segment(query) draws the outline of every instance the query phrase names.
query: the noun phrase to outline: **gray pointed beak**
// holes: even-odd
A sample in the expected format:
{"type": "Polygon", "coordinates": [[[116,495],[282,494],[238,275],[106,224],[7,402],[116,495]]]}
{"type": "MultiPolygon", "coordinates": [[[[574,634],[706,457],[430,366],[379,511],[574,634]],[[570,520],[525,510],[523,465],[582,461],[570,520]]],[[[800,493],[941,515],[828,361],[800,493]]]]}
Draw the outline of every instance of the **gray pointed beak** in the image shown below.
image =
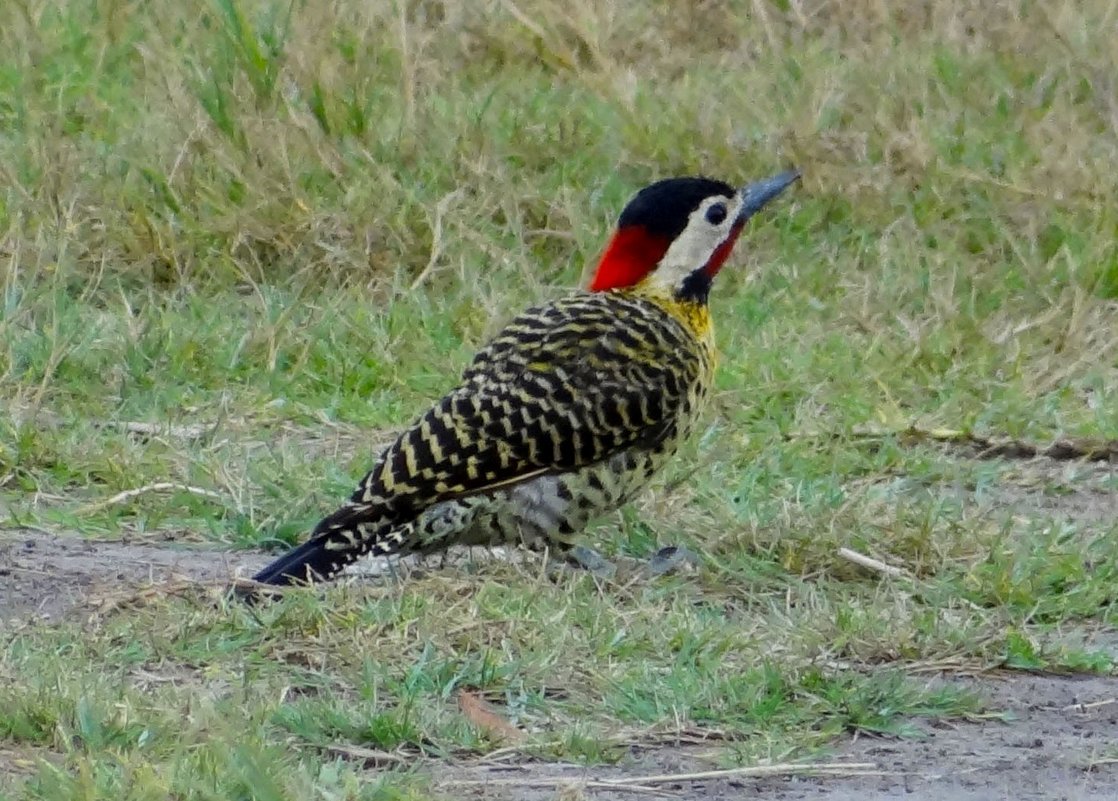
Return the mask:
{"type": "Polygon", "coordinates": [[[739,192],[743,202],[738,214],[738,225],[742,224],[801,177],[799,169],[792,169],[767,179],[746,185],[739,192]]]}

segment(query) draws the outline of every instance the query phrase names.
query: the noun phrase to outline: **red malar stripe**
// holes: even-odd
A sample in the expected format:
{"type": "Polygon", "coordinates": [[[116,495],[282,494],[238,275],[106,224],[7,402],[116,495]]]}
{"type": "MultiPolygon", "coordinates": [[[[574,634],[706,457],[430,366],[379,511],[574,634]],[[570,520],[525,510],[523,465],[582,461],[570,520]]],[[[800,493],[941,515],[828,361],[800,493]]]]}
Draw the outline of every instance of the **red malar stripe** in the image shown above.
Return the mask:
{"type": "Polygon", "coordinates": [[[602,291],[633,286],[654,269],[669,247],[670,241],[665,237],[649,234],[643,226],[633,225],[617,230],[602,256],[589,288],[593,291],[602,291]]]}
{"type": "Polygon", "coordinates": [[[713,278],[722,267],[732,251],[735,244],[742,230],[743,225],[739,224],[732,229],[727,237],[714,251],[703,269],[707,276],[713,278]]]}

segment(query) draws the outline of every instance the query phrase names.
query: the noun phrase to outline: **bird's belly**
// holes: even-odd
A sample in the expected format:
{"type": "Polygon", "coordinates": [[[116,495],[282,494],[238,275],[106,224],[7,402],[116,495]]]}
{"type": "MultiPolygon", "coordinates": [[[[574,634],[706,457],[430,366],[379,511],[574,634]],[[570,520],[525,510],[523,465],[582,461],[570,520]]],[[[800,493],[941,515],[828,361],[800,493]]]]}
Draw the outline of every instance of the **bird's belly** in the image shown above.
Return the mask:
{"type": "Polygon", "coordinates": [[[594,519],[617,509],[641,489],[658,466],[649,453],[631,451],[616,455],[605,463],[567,473],[542,476],[502,491],[495,500],[492,512],[481,522],[500,542],[523,545],[535,549],[546,547],[563,547],[573,544],[574,538],[594,519]]]}
{"type": "Polygon", "coordinates": [[[440,503],[426,510],[415,523],[412,552],[431,553],[452,544],[473,545],[523,545],[533,549],[562,548],[573,544],[575,536],[597,517],[613,511],[636,495],[676,449],[673,443],[665,443],[653,450],[632,450],[616,455],[606,462],[568,473],[544,475],[505,489],[440,503]]]}
{"type": "Polygon", "coordinates": [[[689,394],[668,436],[649,448],[633,448],[616,454],[604,462],[569,472],[543,475],[505,488],[438,503],[428,508],[407,526],[411,529],[402,538],[401,553],[434,553],[454,544],[484,546],[507,544],[539,549],[546,547],[562,548],[573,544],[576,535],[596,518],[613,511],[634,497],[674,454],[680,442],[688,436],[704,395],[701,380],[689,394]]]}

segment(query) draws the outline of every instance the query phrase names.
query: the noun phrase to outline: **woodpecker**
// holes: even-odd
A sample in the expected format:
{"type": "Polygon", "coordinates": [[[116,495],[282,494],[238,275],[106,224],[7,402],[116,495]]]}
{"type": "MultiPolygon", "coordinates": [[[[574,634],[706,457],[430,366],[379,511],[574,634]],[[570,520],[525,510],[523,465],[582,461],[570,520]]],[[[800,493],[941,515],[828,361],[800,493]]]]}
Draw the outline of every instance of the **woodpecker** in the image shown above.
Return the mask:
{"type": "Polygon", "coordinates": [[[714,279],[727,260],[748,219],[800,177],[792,170],[736,190],[722,181],[699,177],[669,178],[644,187],[626,205],[587,289],[530,309],[511,321],[471,362],[458,385],[425,412],[384,451],[344,505],[317,525],[308,539],[254,575],[255,583],[282,585],[329,580],[363,555],[431,554],[453,545],[519,544],[535,550],[571,555],[578,533],[596,517],[618,508],[642,489],[690,433],[708,395],[716,362],[708,295],[714,279]]]}

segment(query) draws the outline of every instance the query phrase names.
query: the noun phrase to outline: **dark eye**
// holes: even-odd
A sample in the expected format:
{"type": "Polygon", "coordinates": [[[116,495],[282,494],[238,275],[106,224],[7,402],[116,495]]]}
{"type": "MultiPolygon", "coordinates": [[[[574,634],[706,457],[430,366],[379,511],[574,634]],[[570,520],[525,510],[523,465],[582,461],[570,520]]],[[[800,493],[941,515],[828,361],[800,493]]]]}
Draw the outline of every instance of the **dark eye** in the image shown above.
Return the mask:
{"type": "Polygon", "coordinates": [[[708,208],[706,215],[707,222],[713,225],[719,225],[726,219],[727,211],[725,204],[717,203],[708,208]]]}

